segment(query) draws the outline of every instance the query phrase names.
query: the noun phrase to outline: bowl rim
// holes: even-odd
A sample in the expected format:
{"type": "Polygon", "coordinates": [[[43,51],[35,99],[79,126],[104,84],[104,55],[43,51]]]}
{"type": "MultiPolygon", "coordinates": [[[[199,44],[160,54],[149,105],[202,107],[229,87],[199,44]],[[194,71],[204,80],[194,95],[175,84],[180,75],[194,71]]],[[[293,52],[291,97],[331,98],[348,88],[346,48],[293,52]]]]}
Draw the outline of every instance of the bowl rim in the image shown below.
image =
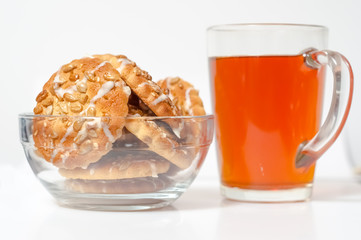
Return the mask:
{"type": "Polygon", "coordinates": [[[124,117],[120,116],[101,116],[103,117],[98,116],[94,117],[87,116],[73,115],[75,116],[63,115],[37,115],[30,112],[25,112],[27,113],[22,113],[18,114],[18,118],[21,119],[45,118],[70,118],[77,119],[81,118],[88,119],[112,119],[117,118],[127,120],[127,119],[134,120],[140,119],[145,120],[154,120],[175,119],[202,119],[209,120],[214,119],[214,115],[213,114],[209,114],[198,116],[128,116],[124,117]]]}

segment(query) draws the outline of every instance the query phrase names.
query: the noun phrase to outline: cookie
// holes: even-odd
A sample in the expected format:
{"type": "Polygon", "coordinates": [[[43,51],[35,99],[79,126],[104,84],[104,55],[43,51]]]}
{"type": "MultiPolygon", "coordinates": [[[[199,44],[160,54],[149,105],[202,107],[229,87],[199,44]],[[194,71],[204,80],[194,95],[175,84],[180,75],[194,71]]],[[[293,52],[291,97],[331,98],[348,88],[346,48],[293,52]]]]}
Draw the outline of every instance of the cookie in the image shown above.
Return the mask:
{"type": "Polygon", "coordinates": [[[174,135],[165,128],[157,125],[155,121],[150,117],[149,121],[145,118],[138,118],[144,115],[140,109],[129,108],[129,114],[125,126],[129,132],[130,132],[143,142],[148,145],[148,149],[158,154],[177,166],[182,169],[184,169],[190,166],[192,161],[192,156],[189,156],[188,152],[180,149],[180,144],[174,139],[174,135]]]}
{"type": "Polygon", "coordinates": [[[186,81],[178,77],[169,77],[165,79],[158,81],[157,84],[161,87],[164,92],[168,93],[169,97],[172,101],[180,110],[182,115],[187,116],[197,116],[206,115],[201,98],[199,96],[199,92],[195,89],[193,85],[186,81]]]}
{"type": "Polygon", "coordinates": [[[162,177],[155,178],[151,177],[144,178],[136,178],[117,180],[79,180],[69,179],[65,181],[65,185],[68,190],[75,192],[83,193],[102,194],[130,194],[151,193],[163,190],[170,186],[171,182],[167,179],[162,177]]]}
{"type": "Polygon", "coordinates": [[[105,156],[100,160],[91,164],[86,168],[65,169],[59,168],[59,174],[67,178],[76,179],[99,180],[108,180],[132,178],[148,177],[149,176],[157,178],[158,174],[167,172],[170,166],[169,162],[150,152],[146,151],[142,152],[138,151],[136,152],[129,152],[125,154],[119,153],[115,153],[112,157],[112,154],[105,156]]]}
{"type": "MultiPolygon", "coordinates": [[[[122,55],[115,56],[108,54],[103,55],[94,55],[94,57],[100,58],[108,61],[116,68],[125,82],[131,89],[139,98],[155,115],[160,116],[179,116],[180,112],[167,95],[163,93],[161,89],[156,83],[152,81],[152,77],[145,71],[139,68],[134,62],[130,60],[126,57],[122,55]]],[[[180,131],[180,125],[175,121],[168,121],[168,124],[172,126],[176,133],[180,131]]]]}
{"type": "Polygon", "coordinates": [[[131,149],[129,150],[145,150],[149,147],[147,145],[140,140],[133,134],[130,132],[125,128],[123,128],[123,131],[122,136],[117,139],[113,144],[113,150],[124,151],[131,149]]]}
{"type": "Polygon", "coordinates": [[[133,92],[132,92],[129,98],[128,104],[128,108],[129,106],[130,105],[136,108],[141,110],[144,114],[146,116],[156,116],[148,106],[142,102],[142,100],[133,92]]]}
{"type": "MultiPolygon", "coordinates": [[[[157,82],[157,83],[162,89],[170,98],[179,109],[184,116],[199,116],[207,114],[204,109],[202,100],[199,96],[198,92],[193,85],[186,81],[178,77],[169,77],[165,79],[157,82]]],[[[198,123],[196,118],[192,119],[185,119],[182,123],[182,130],[179,134],[182,141],[195,146],[199,144],[199,135],[201,131],[202,126],[198,123]]]]}
{"type": "Polygon", "coordinates": [[[42,91],[36,98],[37,104],[34,109],[34,113],[39,116],[34,118],[33,129],[33,136],[37,152],[41,155],[48,161],[61,168],[72,169],[79,167],[85,168],[90,164],[97,161],[110,150],[113,142],[121,135],[125,122],[124,118],[128,113],[128,99],[131,92],[129,88],[121,78],[119,73],[109,62],[94,58],[84,58],[73,61],[61,67],[50,79],[44,86],[42,91]],[[43,117],[40,115],[56,115],[53,117],[43,117]]]}

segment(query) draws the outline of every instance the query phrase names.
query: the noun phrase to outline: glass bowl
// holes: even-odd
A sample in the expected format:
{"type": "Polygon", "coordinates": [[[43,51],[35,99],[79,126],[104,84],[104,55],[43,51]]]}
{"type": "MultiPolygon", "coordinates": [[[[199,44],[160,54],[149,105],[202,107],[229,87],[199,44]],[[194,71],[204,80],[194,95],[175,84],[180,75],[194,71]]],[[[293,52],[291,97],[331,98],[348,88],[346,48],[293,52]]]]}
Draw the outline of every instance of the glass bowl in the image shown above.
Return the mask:
{"type": "Polygon", "coordinates": [[[20,139],[27,159],[35,175],[57,201],[59,205],[81,209],[131,211],[164,207],[176,200],[190,185],[197,175],[205,158],[213,138],[214,120],[212,115],[201,116],[159,117],[101,117],[59,116],[24,114],[19,114],[20,139]]]}

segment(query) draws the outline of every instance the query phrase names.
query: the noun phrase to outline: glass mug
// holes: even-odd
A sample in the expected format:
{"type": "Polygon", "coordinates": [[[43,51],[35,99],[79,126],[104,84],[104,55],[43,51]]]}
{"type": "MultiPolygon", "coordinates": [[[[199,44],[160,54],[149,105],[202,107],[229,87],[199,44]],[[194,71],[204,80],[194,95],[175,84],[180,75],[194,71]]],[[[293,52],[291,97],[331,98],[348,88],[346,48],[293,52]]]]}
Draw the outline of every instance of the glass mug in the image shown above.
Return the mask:
{"type": "Polygon", "coordinates": [[[326,27],[313,25],[281,24],[235,24],[233,25],[222,25],[210,27],[207,31],[209,65],[216,125],[217,149],[221,183],[221,193],[227,198],[236,200],[256,202],[276,202],[301,201],[309,199],[311,195],[316,160],[333,144],[344,126],[351,104],[353,88],[353,73],[348,61],[339,53],[326,49],[328,31],[326,27]],[[333,93],[329,112],[321,127],[321,120],[326,71],[328,65],[333,73],[333,93]]]}

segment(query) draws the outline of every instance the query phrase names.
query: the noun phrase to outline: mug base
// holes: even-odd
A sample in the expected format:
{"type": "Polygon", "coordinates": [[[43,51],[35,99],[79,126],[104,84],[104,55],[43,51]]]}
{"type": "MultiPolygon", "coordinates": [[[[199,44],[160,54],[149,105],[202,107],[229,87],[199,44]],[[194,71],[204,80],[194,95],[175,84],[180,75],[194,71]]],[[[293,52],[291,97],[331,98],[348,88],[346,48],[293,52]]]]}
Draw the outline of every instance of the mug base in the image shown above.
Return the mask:
{"type": "Polygon", "coordinates": [[[303,187],[293,188],[289,189],[269,190],[242,189],[237,187],[230,187],[221,185],[221,193],[224,197],[228,199],[247,202],[274,203],[289,202],[293,202],[306,201],[310,199],[312,192],[312,184],[308,184],[303,187]]]}

